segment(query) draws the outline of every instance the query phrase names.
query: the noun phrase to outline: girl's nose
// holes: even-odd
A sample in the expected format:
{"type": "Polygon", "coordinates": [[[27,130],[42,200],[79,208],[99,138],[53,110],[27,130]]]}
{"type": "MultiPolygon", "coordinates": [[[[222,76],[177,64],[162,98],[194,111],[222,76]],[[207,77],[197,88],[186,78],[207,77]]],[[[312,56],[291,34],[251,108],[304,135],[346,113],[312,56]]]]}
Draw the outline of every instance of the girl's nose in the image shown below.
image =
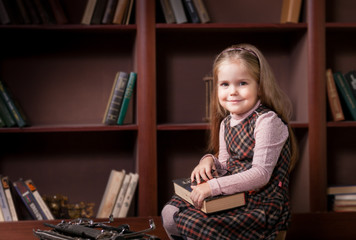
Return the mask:
{"type": "Polygon", "coordinates": [[[237,95],[238,94],[238,90],[236,86],[231,85],[229,91],[230,89],[230,95],[237,95]]]}

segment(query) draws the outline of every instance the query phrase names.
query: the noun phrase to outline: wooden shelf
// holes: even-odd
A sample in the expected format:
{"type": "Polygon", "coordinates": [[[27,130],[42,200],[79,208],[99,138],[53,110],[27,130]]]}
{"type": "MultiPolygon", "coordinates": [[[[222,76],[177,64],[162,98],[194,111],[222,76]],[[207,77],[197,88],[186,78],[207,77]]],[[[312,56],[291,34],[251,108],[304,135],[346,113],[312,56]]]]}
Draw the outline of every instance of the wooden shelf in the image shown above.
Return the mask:
{"type": "MultiPolygon", "coordinates": [[[[99,205],[100,198],[98,188],[104,189],[111,168],[122,168],[140,173],[140,180],[133,211],[134,216],[157,216],[172,192],[171,179],[186,176],[205,152],[208,126],[202,119],[205,114],[205,89],[202,78],[211,72],[211,67],[216,54],[226,47],[239,42],[249,42],[260,48],[269,62],[282,89],[290,96],[294,109],[291,125],[295,131],[300,148],[300,159],[293,173],[291,184],[292,208],[296,224],[303,224],[304,213],[313,215],[316,220],[324,219],[330,223],[344,221],[348,217],[355,218],[354,214],[327,213],[326,189],[329,183],[356,182],[355,176],[347,171],[352,168],[355,151],[354,138],[356,123],[351,121],[335,122],[328,121],[325,79],[325,69],[330,68],[344,71],[353,69],[356,52],[354,41],[356,34],[356,16],[352,10],[356,5],[346,0],[309,0],[304,3],[301,24],[279,24],[281,1],[239,0],[226,4],[213,0],[205,0],[213,22],[204,24],[165,24],[160,21],[158,0],[135,1],[135,23],[128,25],[81,25],[80,21],[87,0],[63,0],[72,24],[58,25],[0,25],[1,42],[0,61],[0,77],[6,81],[30,118],[33,126],[22,128],[0,128],[0,143],[4,145],[0,154],[0,173],[8,175],[30,177],[35,166],[38,189],[61,192],[67,189],[76,199],[82,197],[99,205]],[[117,70],[136,71],[138,75],[135,99],[135,117],[134,124],[119,126],[103,126],[101,121],[115,74],[117,70]],[[82,189],[78,179],[89,184],[96,190],[94,194],[83,194],[75,189],[82,189]],[[48,184],[48,178],[62,181],[48,184]],[[63,162],[70,166],[69,172],[62,166],[63,162]],[[48,175],[44,178],[39,177],[42,172],[48,175]],[[20,170],[16,170],[19,163],[23,166],[20,170]]],[[[19,227],[21,223],[0,223],[0,228],[10,226],[19,227]]]]}

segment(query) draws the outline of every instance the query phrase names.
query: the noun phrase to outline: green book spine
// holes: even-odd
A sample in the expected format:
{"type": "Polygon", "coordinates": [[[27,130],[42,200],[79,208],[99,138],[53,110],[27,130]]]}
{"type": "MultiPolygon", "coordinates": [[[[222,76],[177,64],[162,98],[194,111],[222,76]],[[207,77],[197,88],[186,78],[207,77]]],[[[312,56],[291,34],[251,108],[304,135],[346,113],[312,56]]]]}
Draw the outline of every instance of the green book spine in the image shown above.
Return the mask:
{"type": "Polygon", "coordinates": [[[132,94],[136,81],[137,77],[137,73],[133,72],[131,72],[129,76],[128,84],[127,85],[124,96],[122,105],[120,111],[117,123],[118,125],[122,125],[124,121],[127,111],[132,94]]]}
{"type": "Polygon", "coordinates": [[[0,81],[0,94],[3,99],[4,99],[7,106],[10,111],[16,122],[19,127],[23,127],[28,124],[27,123],[24,117],[21,113],[21,111],[18,105],[16,105],[13,99],[10,95],[7,89],[2,81],[0,81]]]}
{"type": "Polygon", "coordinates": [[[6,126],[5,122],[2,118],[0,114],[0,128],[5,127],[6,127],[6,126]]]}
{"type": "Polygon", "coordinates": [[[334,75],[335,82],[346,104],[352,116],[353,120],[356,120],[356,100],[353,95],[350,88],[349,87],[345,80],[343,75],[339,72],[335,72],[334,75]]]}
{"type": "Polygon", "coordinates": [[[106,113],[104,120],[104,124],[109,125],[113,125],[117,124],[117,122],[119,114],[123,100],[124,94],[128,81],[128,73],[124,72],[119,72],[117,75],[117,80],[116,84],[113,89],[111,99],[109,99],[109,101],[106,113]]]}
{"type": "Polygon", "coordinates": [[[0,95],[0,115],[3,121],[7,127],[12,127],[16,125],[16,123],[9,110],[8,109],[6,104],[2,97],[0,95]]]}

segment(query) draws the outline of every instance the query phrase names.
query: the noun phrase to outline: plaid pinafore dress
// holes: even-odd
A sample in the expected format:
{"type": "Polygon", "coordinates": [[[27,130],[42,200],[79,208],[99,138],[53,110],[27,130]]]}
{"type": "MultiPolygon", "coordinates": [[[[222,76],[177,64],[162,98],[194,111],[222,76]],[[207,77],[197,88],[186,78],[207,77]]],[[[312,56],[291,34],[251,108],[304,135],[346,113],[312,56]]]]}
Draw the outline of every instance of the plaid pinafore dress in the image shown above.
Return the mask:
{"type": "MultiPolygon", "coordinates": [[[[177,226],[182,235],[195,239],[275,239],[278,231],[287,229],[288,224],[290,220],[290,211],[288,194],[289,176],[288,168],[290,161],[290,141],[288,139],[281,151],[279,159],[268,184],[262,188],[252,191],[246,192],[246,205],[241,207],[221,212],[210,214],[206,214],[175,195],[168,203],[179,208],[178,212],[174,217],[177,226]]],[[[230,157],[227,164],[227,168],[234,173],[242,172],[251,168],[255,145],[254,132],[257,117],[271,110],[261,104],[251,115],[247,117],[239,124],[233,127],[230,126],[231,115],[224,119],[225,131],[225,139],[230,157]]]]}

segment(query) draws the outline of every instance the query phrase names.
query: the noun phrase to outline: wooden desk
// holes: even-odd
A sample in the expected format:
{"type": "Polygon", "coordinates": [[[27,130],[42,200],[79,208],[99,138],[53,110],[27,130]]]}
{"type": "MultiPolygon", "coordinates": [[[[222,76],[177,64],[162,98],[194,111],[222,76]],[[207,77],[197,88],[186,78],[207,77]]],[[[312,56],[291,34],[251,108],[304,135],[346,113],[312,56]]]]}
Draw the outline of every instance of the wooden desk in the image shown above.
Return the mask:
{"type": "MultiPolygon", "coordinates": [[[[43,221],[36,221],[28,220],[30,221],[8,222],[2,222],[0,225],[0,239],[22,240],[36,240],[40,239],[33,235],[33,229],[49,230],[50,229],[42,224],[45,222],[55,224],[59,223],[61,220],[43,221]]],[[[112,225],[117,226],[123,224],[129,224],[131,230],[136,231],[145,229],[149,227],[149,220],[151,217],[139,217],[133,218],[127,218],[117,219],[112,223],[107,225],[112,225]]],[[[156,229],[148,233],[154,235],[158,237],[162,240],[169,240],[163,228],[161,218],[159,217],[152,217],[155,223],[156,229]]],[[[99,222],[104,220],[100,219],[99,222]]]]}

